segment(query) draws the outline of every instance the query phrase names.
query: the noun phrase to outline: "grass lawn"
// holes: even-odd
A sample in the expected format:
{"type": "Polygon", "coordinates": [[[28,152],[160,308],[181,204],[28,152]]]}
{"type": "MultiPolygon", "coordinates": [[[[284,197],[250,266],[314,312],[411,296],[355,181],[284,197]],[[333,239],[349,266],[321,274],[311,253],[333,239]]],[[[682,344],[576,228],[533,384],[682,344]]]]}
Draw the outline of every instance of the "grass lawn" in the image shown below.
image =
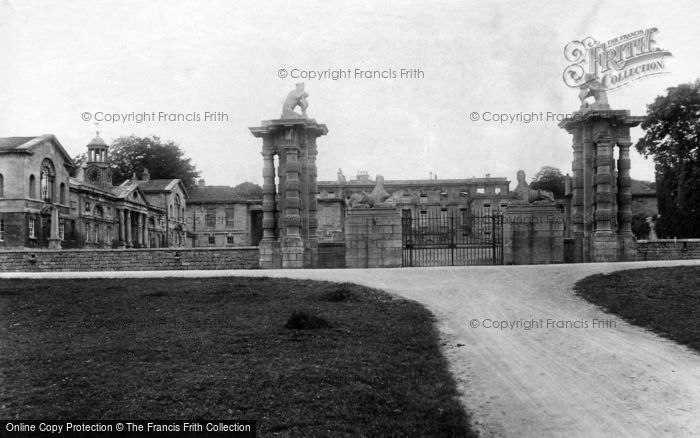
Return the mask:
{"type": "Polygon", "coordinates": [[[621,271],[610,274],[600,274],[588,277],[578,282],[574,288],[577,294],[594,303],[632,323],[649,329],[659,334],[700,352],[700,267],[685,267],[653,268],[621,271]]]}
{"type": "Polygon", "coordinates": [[[355,285],[281,279],[227,278],[223,279],[3,280],[0,284],[0,419],[173,419],[246,419],[257,420],[259,436],[288,436],[455,437],[474,436],[439,347],[433,316],[418,304],[355,285]]]}

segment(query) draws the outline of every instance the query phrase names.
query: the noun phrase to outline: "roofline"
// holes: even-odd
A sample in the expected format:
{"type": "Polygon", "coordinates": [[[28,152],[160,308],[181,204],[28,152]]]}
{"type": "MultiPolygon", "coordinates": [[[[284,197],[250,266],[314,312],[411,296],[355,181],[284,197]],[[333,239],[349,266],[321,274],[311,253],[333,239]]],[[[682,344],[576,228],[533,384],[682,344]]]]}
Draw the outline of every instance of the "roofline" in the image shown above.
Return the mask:
{"type": "Polygon", "coordinates": [[[44,141],[49,140],[53,142],[59,151],[64,157],[64,166],[71,168],[76,167],[75,163],[63,146],[53,134],[44,134],[34,138],[14,148],[2,150],[5,153],[34,153],[29,150],[36,145],[44,141]]]}

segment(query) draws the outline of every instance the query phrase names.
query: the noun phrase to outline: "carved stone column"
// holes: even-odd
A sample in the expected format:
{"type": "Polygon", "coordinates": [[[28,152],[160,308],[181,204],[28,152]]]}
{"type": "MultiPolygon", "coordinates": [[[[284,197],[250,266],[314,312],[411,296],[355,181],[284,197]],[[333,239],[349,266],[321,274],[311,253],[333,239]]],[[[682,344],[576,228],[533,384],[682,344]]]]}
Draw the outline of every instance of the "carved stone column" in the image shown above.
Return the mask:
{"type": "Polygon", "coordinates": [[[305,146],[305,158],[302,164],[303,190],[302,193],[303,198],[302,224],[305,243],[304,254],[304,266],[318,266],[318,237],[317,233],[318,223],[317,213],[318,208],[317,203],[317,194],[318,192],[316,158],[317,154],[316,143],[316,138],[312,137],[307,139],[305,146]]]}
{"type": "Polygon", "coordinates": [[[275,182],[274,153],[270,152],[263,152],[263,205],[263,218],[262,222],[263,232],[263,240],[274,240],[275,236],[275,211],[276,207],[275,202],[276,189],[275,182]]]}
{"type": "Polygon", "coordinates": [[[147,214],[143,214],[143,238],[142,236],[143,242],[143,246],[148,248],[149,246],[150,248],[150,240],[148,226],[148,219],[147,214]]]}
{"type": "Polygon", "coordinates": [[[583,127],[582,132],[583,154],[583,241],[582,250],[584,262],[591,262],[591,237],[594,227],[594,211],[595,207],[594,196],[594,145],[590,129],[583,127]]]}
{"type": "Polygon", "coordinates": [[[301,224],[301,190],[299,154],[299,148],[295,146],[285,146],[285,152],[286,160],[285,167],[284,202],[284,214],[283,218],[284,234],[282,242],[282,268],[303,268],[303,256],[304,250],[302,237],[301,224]]]}
{"type": "Polygon", "coordinates": [[[584,261],[583,255],[584,217],[584,149],[581,129],[577,129],[573,134],[572,188],[572,199],[571,220],[573,228],[574,248],[574,262],[579,263],[584,261]]]}
{"type": "Polygon", "coordinates": [[[125,213],[124,209],[118,208],[117,211],[117,216],[119,220],[119,241],[118,246],[123,249],[126,245],[125,232],[125,213]]]}
{"type": "Polygon", "coordinates": [[[126,246],[130,248],[131,247],[133,246],[132,236],[131,217],[130,210],[126,209],[125,210],[125,220],[126,242],[126,246]]]}
{"type": "Polygon", "coordinates": [[[136,246],[140,248],[141,247],[143,247],[143,229],[144,225],[143,220],[143,214],[141,213],[137,213],[138,227],[136,234],[136,246]]]}
{"type": "Polygon", "coordinates": [[[631,143],[630,139],[618,140],[619,151],[617,187],[618,189],[617,200],[618,210],[617,217],[619,226],[618,231],[620,236],[621,250],[621,256],[622,260],[631,261],[636,260],[637,247],[635,238],[632,232],[631,224],[632,220],[632,205],[631,182],[630,170],[631,166],[629,155],[631,143]]]}
{"type": "Polygon", "coordinates": [[[596,137],[596,146],[595,165],[596,171],[594,180],[595,192],[595,233],[612,232],[612,220],[613,216],[612,207],[612,170],[613,158],[610,132],[603,131],[596,137]]]}

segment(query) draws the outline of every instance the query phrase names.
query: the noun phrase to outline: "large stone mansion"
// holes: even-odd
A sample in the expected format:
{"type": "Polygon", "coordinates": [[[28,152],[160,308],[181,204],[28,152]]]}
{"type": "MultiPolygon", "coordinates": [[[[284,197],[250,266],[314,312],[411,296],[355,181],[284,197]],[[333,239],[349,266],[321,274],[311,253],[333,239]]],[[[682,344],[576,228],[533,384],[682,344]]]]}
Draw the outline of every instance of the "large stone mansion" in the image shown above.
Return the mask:
{"type": "MultiPolygon", "coordinates": [[[[186,188],[179,179],[150,179],[147,170],[117,185],[113,184],[108,154],[109,148],[99,134],[86,145],[87,161],[81,166],[76,165],[55,136],[19,137],[0,138],[0,249],[45,248],[92,248],[238,247],[258,245],[262,237],[263,204],[261,195],[243,196],[231,186],[207,186],[202,179],[195,187],[186,188]]],[[[402,211],[402,215],[418,219],[426,215],[467,215],[486,216],[504,211],[511,197],[507,178],[486,176],[481,178],[447,179],[388,180],[383,183],[392,196],[388,202],[402,211]]],[[[319,243],[343,242],[347,199],[355,193],[370,192],[376,183],[366,172],[361,172],[353,179],[347,179],[340,170],[336,181],[318,181],[318,224],[317,233],[319,243]]],[[[638,201],[653,198],[653,193],[648,191],[633,197],[638,201]]]]}

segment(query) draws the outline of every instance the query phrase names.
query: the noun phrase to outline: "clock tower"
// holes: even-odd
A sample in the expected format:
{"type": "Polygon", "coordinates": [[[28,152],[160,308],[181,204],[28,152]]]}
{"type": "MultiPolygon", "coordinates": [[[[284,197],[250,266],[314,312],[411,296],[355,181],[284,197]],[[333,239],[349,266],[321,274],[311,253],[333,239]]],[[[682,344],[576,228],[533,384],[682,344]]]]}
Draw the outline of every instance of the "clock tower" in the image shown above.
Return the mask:
{"type": "Polygon", "coordinates": [[[105,188],[112,186],[112,174],[108,157],[108,146],[98,133],[87,146],[88,152],[85,173],[85,177],[88,182],[94,185],[105,188]]]}

